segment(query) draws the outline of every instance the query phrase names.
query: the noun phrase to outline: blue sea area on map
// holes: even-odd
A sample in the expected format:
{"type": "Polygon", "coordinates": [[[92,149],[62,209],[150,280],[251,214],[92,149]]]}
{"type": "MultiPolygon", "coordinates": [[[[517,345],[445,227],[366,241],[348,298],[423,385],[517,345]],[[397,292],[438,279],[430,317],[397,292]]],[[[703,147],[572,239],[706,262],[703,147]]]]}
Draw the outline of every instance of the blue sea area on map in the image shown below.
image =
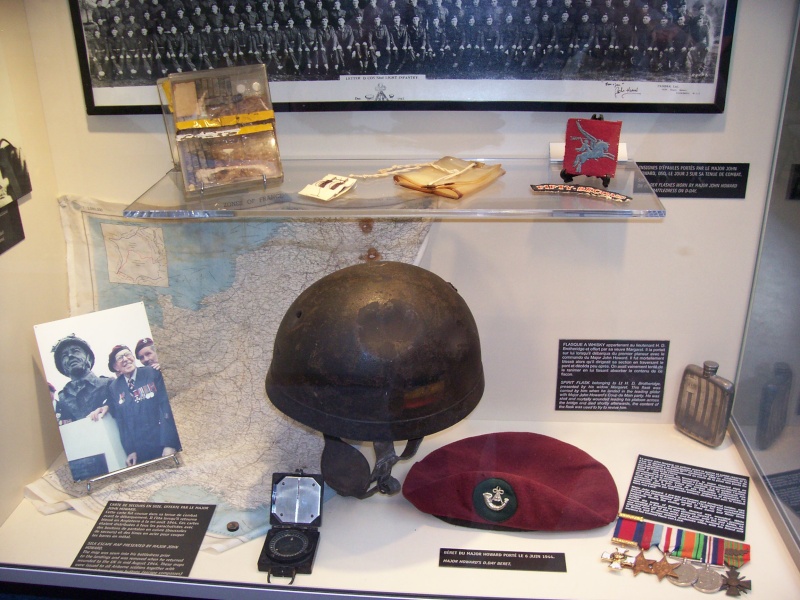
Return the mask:
{"type": "Polygon", "coordinates": [[[151,324],[162,327],[163,317],[157,298],[161,296],[171,296],[173,305],[190,310],[199,310],[203,298],[228,289],[234,281],[236,258],[243,253],[252,251],[276,236],[280,224],[274,221],[251,220],[156,222],[147,225],[102,217],[89,217],[87,221],[88,243],[93,247],[93,276],[100,310],[143,301],[151,324]],[[167,254],[169,287],[163,287],[116,283],[110,283],[108,273],[108,263],[101,226],[103,223],[129,226],[156,227],[162,229],[167,254]]]}

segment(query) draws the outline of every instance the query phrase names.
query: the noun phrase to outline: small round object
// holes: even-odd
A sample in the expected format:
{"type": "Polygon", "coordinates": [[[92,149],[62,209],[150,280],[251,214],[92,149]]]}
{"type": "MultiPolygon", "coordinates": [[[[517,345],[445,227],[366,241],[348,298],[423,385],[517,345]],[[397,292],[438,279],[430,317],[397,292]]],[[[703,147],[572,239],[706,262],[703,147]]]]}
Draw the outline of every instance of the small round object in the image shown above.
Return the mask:
{"type": "Polygon", "coordinates": [[[697,581],[692,586],[703,593],[716,593],[721,589],[723,582],[722,576],[717,572],[711,569],[709,565],[705,564],[703,568],[699,569],[697,581]]]}
{"type": "Polygon", "coordinates": [[[227,530],[230,532],[234,532],[238,530],[239,528],[239,523],[235,521],[232,521],[227,523],[227,530]]]}
{"type": "Polygon", "coordinates": [[[257,93],[261,91],[261,85],[260,83],[256,81],[257,82],[253,82],[251,87],[253,91],[257,93]]]}
{"type": "Polygon", "coordinates": [[[236,86],[236,89],[237,93],[242,94],[246,91],[246,88],[244,84],[240,83],[236,86]]]}
{"type": "Polygon", "coordinates": [[[363,233],[368,233],[372,232],[374,224],[374,220],[371,218],[364,218],[359,221],[359,225],[363,233]]]}
{"type": "Polygon", "coordinates": [[[687,587],[693,585],[698,579],[698,570],[684,559],[673,571],[677,577],[668,577],[667,579],[673,584],[680,587],[687,587]]]}
{"type": "Polygon", "coordinates": [[[273,558],[278,559],[293,559],[307,552],[310,544],[307,536],[301,531],[294,529],[290,529],[279,532],[272,537],[269,544],[269,551],[273,558]]]}

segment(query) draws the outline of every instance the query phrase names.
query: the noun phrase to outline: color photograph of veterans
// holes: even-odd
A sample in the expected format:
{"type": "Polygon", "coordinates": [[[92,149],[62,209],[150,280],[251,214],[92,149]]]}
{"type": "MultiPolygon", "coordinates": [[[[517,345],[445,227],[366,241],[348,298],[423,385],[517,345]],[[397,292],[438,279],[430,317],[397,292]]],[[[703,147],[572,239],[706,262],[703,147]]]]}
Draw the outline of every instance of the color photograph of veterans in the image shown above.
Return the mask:
{"type": "Polygon", "coordinates": [[[106,402],[89,416],[94,420],[103,419],[109,412],[118,425],[122,444],[126,454],[126,466],[132,466],[158,458],[172,455],[181,449],[177,431],[161,372],[150,366],[137,366],[134,354],[128,346],[116,344],[108,355],[108,368],[116,373],[117,377],[107,387],[106,402]]]}
{"type": "Polygon", "coordinates": [[[54,411],[67,458],[75,480],[79,481],[172,455],[182,449],[144,305],[140,302],[34,326],[45,378],[50,392],[48,403],[54,411]]]}
{"type": "Polygon", "coordinates": [[[342,75],[373,74],[413,74],[435,79],[543,79],[714,82],[726,0],[194,0],[82,0],[80,4],[89,69],[94,87],[148,85],[171,73],[260,63],[265,65],[271,81],[305,81],[337,79],[342,75]]]}

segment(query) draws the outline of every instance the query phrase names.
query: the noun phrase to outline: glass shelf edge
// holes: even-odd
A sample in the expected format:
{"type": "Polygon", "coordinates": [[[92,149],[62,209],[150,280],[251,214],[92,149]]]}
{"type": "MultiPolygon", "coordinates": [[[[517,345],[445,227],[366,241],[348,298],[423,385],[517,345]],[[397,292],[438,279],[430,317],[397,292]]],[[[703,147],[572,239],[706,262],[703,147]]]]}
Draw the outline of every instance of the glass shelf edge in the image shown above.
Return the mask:
{"type": "MultiPolygon", "coordinates": [[[[543,194],[530,191],[531,183],[560,182],[560,165],[546,159],[503,159],[485,162],[502,164],[506,174],[485,188],[458,201],[413,192],[395,185],[390,177],[360,181],[352,194],[335,201],[337,205],[319,205],[298,195],[297,190],[329,173],[373,172],[393,162],[379,159],[362,160],[290,159],[284,161],[285,180],[282,184],[256,191],[188,200],[183,196],[179,171],[170,171],[133,203],[122,211],[124,217],[137,219],[190,220],[242,218],[268,219],[339,218],[416,218],[487,220],[597,220],[664,219],[667,212],[634,162],[620,163],[609,190],[630,195],[632,207],[620,208],[617,203],[569,194],[543,194]],[[250,207],[230,206],[243,203],[255,205],[250,207]],[[343,205],[348,201],[361,204],[357,206],[343,205]]],[[[599,187],[599,180],[585,179],[579,184],[599,187]]]]}

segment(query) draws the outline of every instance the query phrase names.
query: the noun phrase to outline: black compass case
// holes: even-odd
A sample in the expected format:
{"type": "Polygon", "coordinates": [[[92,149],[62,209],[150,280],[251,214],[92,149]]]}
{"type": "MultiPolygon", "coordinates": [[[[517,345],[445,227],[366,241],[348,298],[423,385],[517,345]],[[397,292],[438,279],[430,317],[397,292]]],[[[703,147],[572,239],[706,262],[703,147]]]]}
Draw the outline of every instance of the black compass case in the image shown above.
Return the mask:
{"type": "Polygon", "coordinates": [[[311,574],[319,538],[319,529],[322,521],[323,483],[322,474],[305,474],[300,470],[294,473],[273,473],[270,522],[272,526],[268,533],[258,561],[258,570],[268,573],[268,583],[272,577],[291,577],[290,585],[297,574],[311,574]]]}

